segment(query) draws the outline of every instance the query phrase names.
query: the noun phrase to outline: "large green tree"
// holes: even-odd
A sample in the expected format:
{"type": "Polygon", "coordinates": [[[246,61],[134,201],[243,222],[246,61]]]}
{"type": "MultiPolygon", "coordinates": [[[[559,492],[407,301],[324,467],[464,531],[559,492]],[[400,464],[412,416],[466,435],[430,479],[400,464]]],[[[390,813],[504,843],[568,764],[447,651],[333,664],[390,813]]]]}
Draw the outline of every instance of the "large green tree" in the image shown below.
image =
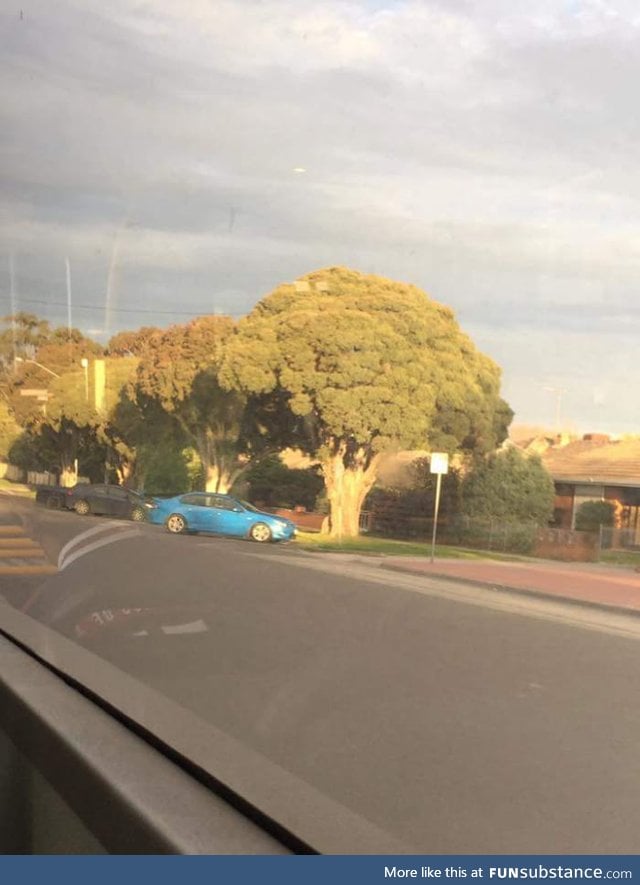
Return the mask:
{"type": "Polygon", "coordinates": [[[160,405],[177,423],[200,457],[205,477],[206,490],[226,492],[247,465],[247,448],[244,441],[246,417],[247,397],[236,390],[222,387],[219,382],[218,373],[225,345],[233,333],[233,319],[221,316],[210,316],[196,319],[184,325],[175,325],[151,339],[141,359],[137,381],[139,401],[143,404],[145,397],[160,405]]]}
{"type": "Polygon", "coordinates": [[[542,526],[547,524],[553,514],[554,482],[539,457],[525,455],[515,448],[511,447],[503,451],[478,459],[465,477],[462,486],[462,510],[465,515],[475,518],[500,520],[506,522],[532,522],[542,526]]]}
{"type": "Polygon", "coordinates": [[[283,285],[265,298],[238,325],[237,332],[228,343],[220,378],[229,387],[278,401],[273,430],[286,421],[290,445],[296,445],[320,461],[330,506],[332,535],[353,536],[359,532],[359,516],[364,498],[375,482],[380,456],[387,451],[436,445],[451,451],[460,447],[490,449],[504,438],[511,413],[499,396],[500,373],[496,364],[478,352],[469,338],[460,330],[452,311],[413,286],[343,268],[330,268],[307,275],[295,283],[283,285]]]}

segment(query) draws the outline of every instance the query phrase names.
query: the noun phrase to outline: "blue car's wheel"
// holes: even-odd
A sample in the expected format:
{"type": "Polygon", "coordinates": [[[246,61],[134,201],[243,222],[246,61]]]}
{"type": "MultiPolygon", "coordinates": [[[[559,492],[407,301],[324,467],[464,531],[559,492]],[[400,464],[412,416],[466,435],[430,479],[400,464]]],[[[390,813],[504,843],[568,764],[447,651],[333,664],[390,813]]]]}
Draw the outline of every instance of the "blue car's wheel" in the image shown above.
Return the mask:
{"type": "Polygon", "coordinates": [[[187,532],[187,525],[186,521],[182,515],[174,513],[168,517],[165,524],[167,529],[171,533],[180,534],[187,532]]]}
{"type": "Polygon", "coordinates": [[[257,542],[265,543],[271,540],[272,534],[271,529],[264,523],[258,523],[254,524],[251,528],[249,534],[251,539],[257,542]]]}

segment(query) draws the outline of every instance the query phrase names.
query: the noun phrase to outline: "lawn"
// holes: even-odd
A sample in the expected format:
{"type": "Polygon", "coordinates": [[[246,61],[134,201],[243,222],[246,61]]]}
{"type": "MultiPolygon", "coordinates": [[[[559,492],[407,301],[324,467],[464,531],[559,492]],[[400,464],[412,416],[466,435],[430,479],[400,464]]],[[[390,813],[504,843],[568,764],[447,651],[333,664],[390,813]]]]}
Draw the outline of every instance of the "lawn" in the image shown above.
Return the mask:
{"type": "MultiPolygon", "coordinates": [[[[304,550],[321,553],[326,552],[354,553],[379,557],[391,556],[431,557],[431,543],[402,541],[363,535],[355,539],[346,539],[341,541],[316,533],[297,532],[295,545],[304,550]]],[[[486,550],[476,550],[467,548],[443,545],[436,545],[435,554],[436,558],[446,558],[472,560],[517,561],[527,561],[529,557],[486,550]]],[[[640,566],[640,552],[624,551],[602,551],[599,561],[606,564],[633,567],[640,566]]]]}
{"type": "Polygon", "coordinates": [[[600,556],[599,561],[606,564],[626,566],[640,567],[640,551],[608,550],[602,550],[600,556]]]}
{"type": "MultiPolygon", "coordinates": [[[[431,557],[431,543],[401,541],[364,535],[354,539],[345,539],[341,541],[316,533],[307,533],[298,531],[295,544],[302,549],[314,552],[331,552],[354,553],[375,556],[408,556],[431,557]]],[[[477,550],[436,544],[435,555],[439,558],[474,559],[489,559],[502,561],[523,559],[521,557],[500,553],[493,551],[477,550]]]]}
{"type": "Polygon", "coordinates": [[[35,492],[27,486],[20,483],[13,482],[3,478],[0,481],[0,493],[4,492],[8,492],[11,494],[19,495],[23,497],[35,497],[35,492]]]}

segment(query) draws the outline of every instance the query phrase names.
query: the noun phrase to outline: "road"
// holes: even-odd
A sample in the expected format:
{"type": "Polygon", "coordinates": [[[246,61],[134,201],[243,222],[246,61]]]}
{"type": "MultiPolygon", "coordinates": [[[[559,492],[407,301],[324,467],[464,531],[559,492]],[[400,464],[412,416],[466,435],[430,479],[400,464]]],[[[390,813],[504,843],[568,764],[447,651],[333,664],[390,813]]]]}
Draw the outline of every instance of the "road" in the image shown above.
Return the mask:
{"type": "Polygon", "coordinates": [[[267,546],[199,536],[174,537],[157,528],[53,513],[4,499],[0,503],[0,523],[18,519],[61,571],[24,577],[0,574],[0,593],[9,601],[155,688],[422,853],[636,853],[640,794],[638,747],[640,736],[640,618],[573,609],[448,584],[440,579],[394,574],[354,560],[300,553],[292,546],[267,546]]]}

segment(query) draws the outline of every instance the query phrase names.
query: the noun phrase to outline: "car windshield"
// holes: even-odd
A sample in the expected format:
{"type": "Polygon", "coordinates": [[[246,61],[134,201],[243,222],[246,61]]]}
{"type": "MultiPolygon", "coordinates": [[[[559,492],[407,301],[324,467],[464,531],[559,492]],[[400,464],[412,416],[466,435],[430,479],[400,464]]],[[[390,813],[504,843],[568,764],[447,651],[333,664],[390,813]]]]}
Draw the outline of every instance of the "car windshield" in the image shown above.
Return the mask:
{"type": "Polygon", "coordinates": [[[0,632],[55,668],[54,640],[81,657],[75,672],[62,675],[191,773],[294,847],[329,853],[503,853],[624,852],[637,843],[640,646],[640,406],[635,387],[640,326],[637,97],[640,13],[630,0],[494,0],[486,3],[434,0],[334,0],[313,4],[282,0],[32,1],[6,5],[2,17],[2,210],[0,214],[0,632]],[[10,632],[10,616],[28,625],[19,637],[10,632]]]}
{"type": "Polygon", "coordinates": [[[261,512],[259,509],[249,502],[245,500],[239,499],[238,503],[246,510],[257,513],[261,512]]]}

